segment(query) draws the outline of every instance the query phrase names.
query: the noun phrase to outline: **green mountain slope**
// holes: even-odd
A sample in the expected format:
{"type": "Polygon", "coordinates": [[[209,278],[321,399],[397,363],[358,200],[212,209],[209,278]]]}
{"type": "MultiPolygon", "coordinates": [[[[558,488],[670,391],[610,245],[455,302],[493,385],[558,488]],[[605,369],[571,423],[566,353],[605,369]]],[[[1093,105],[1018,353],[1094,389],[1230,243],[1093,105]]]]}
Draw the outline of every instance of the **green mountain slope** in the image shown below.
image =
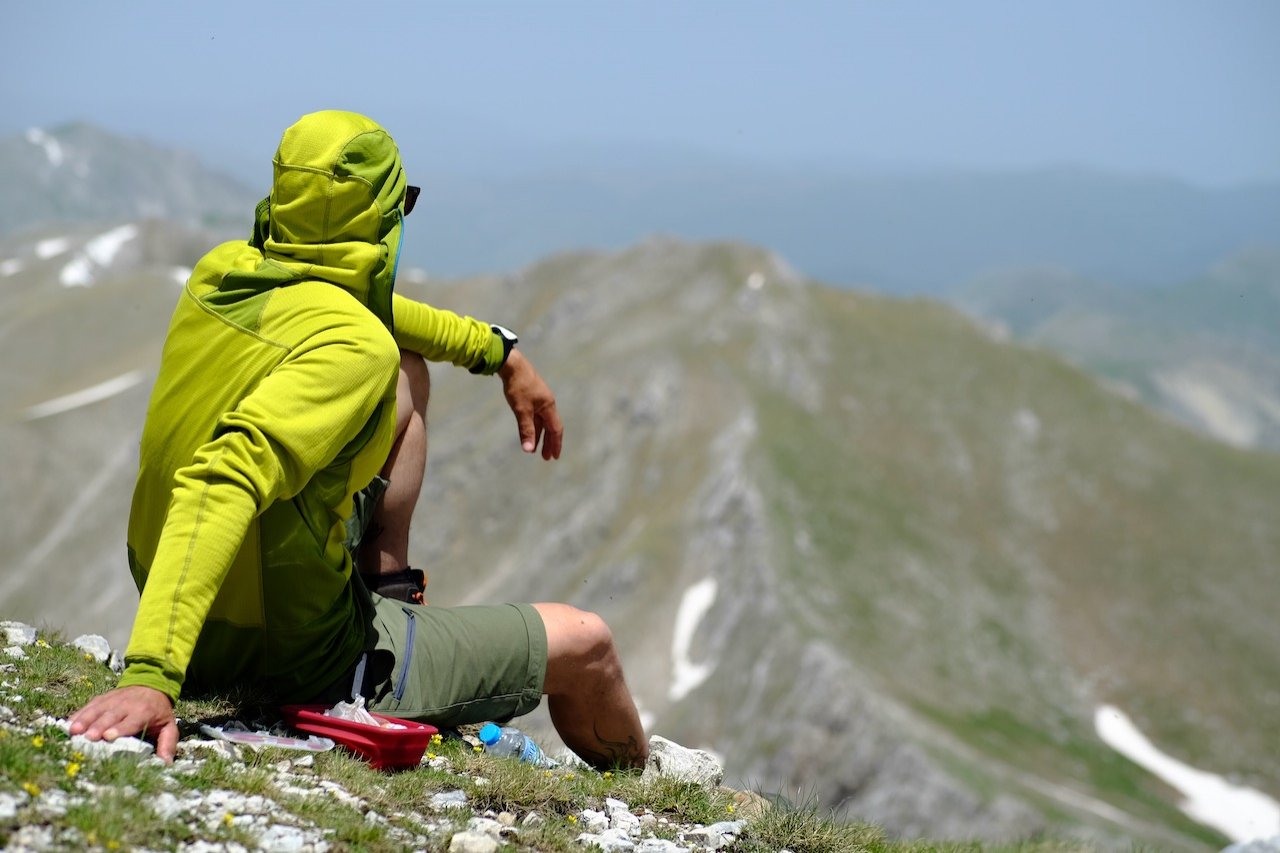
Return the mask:
{"type": "MultiPolygon", "coordinates": [[[[602,612],[619,636],[630,681],[653,732],[722,753],[734,783],[827,803],[906,837],[1013,839],[1045,831],[1119,844],[1135,839],[1174,849],[1207,849],[1223,839],[1181,815],[1173,791],[1111,751],[1093,734],[1093,712],[1104,702],[1123,708],[1160,747],[1194,765],[1279,795],[1273,684],[1280,682],[1280,638],[1274,577],[1280,558],[1280,458],[1215,444],[1100,386],[1085,373],[1042,352],[997,341],[949,307],[834,290],[803,280],[767,251],[736,245],[652,240],[616,254],[564,254],[507,277],[444,282],[402,272],[401,291],[517,328],[524,348],[555,388],[566,424],[565,457],[553,464],[522,455],[498,383],[441,365],[433,370],[430,467],[411,546],[431,575],[430,601],[565,600],[602,612]]],[[[32,321],[0,333],[4,363],[21,365],[0,430],[6,461],[4,542],[28,575],[9,582],[1,615],[103,632],[121,645],[133,610],[121,539],[146,382],[99,402],[31,420],[48,359],[38,340],[48,329],[32,321]],[[88,584],[113,605],[86,614],[72,591],[88,584]]],[[[143,261],[115,279],[113,299],[53,288],[31,316],[95,317],[100,325],[134,330],[79,360],[80,335],[64,335],[57,394],[132,370],[149,371],[162,328],[148,329],[175,294],[143,261]]]]}

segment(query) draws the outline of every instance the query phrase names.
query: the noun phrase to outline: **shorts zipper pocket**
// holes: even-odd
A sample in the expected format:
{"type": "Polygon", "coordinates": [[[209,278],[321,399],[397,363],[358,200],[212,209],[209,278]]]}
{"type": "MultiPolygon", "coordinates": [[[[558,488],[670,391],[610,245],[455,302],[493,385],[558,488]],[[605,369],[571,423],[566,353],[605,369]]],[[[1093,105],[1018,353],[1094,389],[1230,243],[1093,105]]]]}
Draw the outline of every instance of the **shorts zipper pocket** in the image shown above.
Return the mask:
{"type": "Polygon", "coordinates": [[[403,695],[412,662],[416,629],[415,615],[405,607],[404,611],[408,618],[403,665],[402,666],[394,688],[393,695],[397,701],[401,700],[403,695]]]}

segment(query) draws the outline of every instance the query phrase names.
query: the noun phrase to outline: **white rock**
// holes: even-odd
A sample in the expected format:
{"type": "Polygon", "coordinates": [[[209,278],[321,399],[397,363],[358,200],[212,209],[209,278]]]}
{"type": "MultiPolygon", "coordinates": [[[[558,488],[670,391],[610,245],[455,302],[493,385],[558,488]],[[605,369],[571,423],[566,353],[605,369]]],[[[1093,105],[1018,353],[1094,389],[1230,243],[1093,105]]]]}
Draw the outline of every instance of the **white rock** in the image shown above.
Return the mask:
{"type": "Polygon", "coordinates": [[[345,804],[364,811],[361,801],[356,797],[348,792],[338,784],[328,780],[319,780],[318,787],[323,789],[345,804]]]}
{"type": "Polygon", "coordinates": [[[535,828],[545,823],[545,818],[535,811],[530,811],[520,822],[521,826],[528,828],[535,828]]]}
{"type": "Polygon", "coordinates": [[[216,790],[205,795],[205,805],[220,811],[230,812],[239,815],[269,815],[277,811],[278,807],[273,801],[259,795],[245,795],[226,790],[216,790]]]}
{"type": "Polygon", "coordinates": [[[295,768],[311,768],[314,764],[314,757],[310,755],[305,755],[292,761],[295,768]]]}
{"type": "Polygon", "coordinates": [[[235,842],[209,842],[202,839],[182,845],[177,849],[183,853],[247,853],[246,848],[235,842]]]}
{"type": "Polygon", "coordinates": [[[68,794],[64,791],[55,788],[43,792],[36,801],[35,805],[38,812],[45,817],[64,817],[72,801],[68,794]]]}
{"type": "Polygon", "coordinates": [[[607,798],[605,804],[609,817],[609,828],[620,830],[632,837],[638,836],[640,828],[640,818],[631,812],[628,803],[612,798],[607,798]]]}
{"type": "Polygon", "coordinates": [[[61,719],[45,714],[39,714],[34,721],[34,725],[39,728],[48,727],[54,727],[59,729],[64,732],[69,732],[70,725],[69,720],[61,719]]]}
{"type": "Polygon", "coordinates": [[[681,840],[694,843],[715,850],[732,843],[745,825],[744,821],[727,821],[683,831],[680,835],[681,840]]]}
{"type": "Polygon", "coordinates": [[[25,659],[27,656],[23,648],[16,645],[10,645],[3,650],[5,654],[12,658],[20,660],[25,659]]]}
{"type": "Polygon", "coordinates": [[[102,636],[94,634],[79,635],[70,644],[90,655],[100,663],[107,663],[112,653],[109,642],[102,636]]]}
{"type": "Polygon", "coordinates": [[[580,844],[597,846],[608,853],[627,853],[635,850],[636,845],[626,834],[617,830],[609,829],[597,834],[587,833],[580,834],[577,839],[580,844]]]}
{"type": "Polygon", "coordinates": [[[669,840],[651,837],[641,841],[636,845],[635,853],[686,853],[687,849],[669,840]]]}
{"type": "Polygon", "coordinates": [[[485,834],[499,840],[502,836],[503,830],[507,828],[497,820],[481,817],[472,817],[468,823],[467,827],[467,831],[485,834]]]}
{"type": "Polygon", "coordinates": [[[589,833],[600,833],[609,827],[609,817],[604,813],[589,809],[580,813],[579,818],[585,830],[589,833]]]}
{"type": "Polygon", "coordinates": [[[25,792],[10,793],[4,792],[0,792],[0,821],[8,820],[15,817],[19,808],[23,806],[27,798],[25,792]]]}
{"type": "Polygon", "coordinates": [[[308,844],[308,838],[301,828],[283,825],[274,825],[267,828],[258,838],[258,844],[261,849],[270,853],[300,853],[308,844]]]}
{"type": "Polygon", "coordinates": [[[4,635],[6,642],[20,646],[30,645],[37,640],[37,632],[35,628],[24,623],[13,621],[0,621],[0,634],[4,635]]]}
{"type": "Polygon", "coordinates": [[[661,776],[708,787],[718,786],[723,781],[724,769],[720,762],[707,751],[687,748],[667,739],[655,735],[650,737],[650,755],[642,776],[642,780],[651,781],[661,776]]]}
{"type": "Polygon", "coordinates": [[[499,841],[483,833],[466,831],[454,834],[450,840],[449,849],[450,853],[495,853],[499,848],[499,841]]]}
{"type": "Polygon", "coordinates": [[[133,754],[141,756],[148,755],[154,751],[154,747],[150,744],[137,738],[131,737],[121,737],[112,742],[102,741],[90,741],[82,735],[75,735],[70,738],[71,747],[89,757],[98,758],[107,758],[114,755],[133,754]]]}
{"type": "Polygon", "coordinates": [[[53,828],[43,825],[23,825],[8,840],[8,849],[17,850],[29,849],[41,851],[50,849],[54,847],[53,828]]]}
{"type": "Polygon", "coordinates": [[[190,804],[169,792],[162,792],[151,801],[151,808],[159,818],[166,820],[179,816],[189,809],[190,804]]]}
{"type": "Polygon", "coordinates": [[[469,808],[467,797],[464,791],[455,789],[450,791],[434,794],[428,802],[429,807],[435,810],[441,810],[457,808],[469,808]]]}

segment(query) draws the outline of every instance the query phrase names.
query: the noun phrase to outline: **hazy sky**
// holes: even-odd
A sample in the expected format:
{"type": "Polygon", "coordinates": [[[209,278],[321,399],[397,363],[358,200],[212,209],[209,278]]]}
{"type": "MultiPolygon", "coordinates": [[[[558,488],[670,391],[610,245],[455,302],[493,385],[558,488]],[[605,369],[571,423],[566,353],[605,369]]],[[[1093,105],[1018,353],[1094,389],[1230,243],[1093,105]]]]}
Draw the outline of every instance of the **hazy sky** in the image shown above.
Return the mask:
{"type": "Polygon", "coordinates": [[[524,2],[310,3],[226,0],[184,3],[42,0],[6,3],[0,46],[0,134],[82,118],[128,133],[196,150],[213,163],[234,170],[268,159],[283,128],[303,112],[333,106],[365,112],[388,127],[408,152],[418,146],[443,166],[519,160],[521,151],[610,151],[648,145],[784,166],[1017,168],[1064,164],[1172,175],[1205,185],[1280,179],[1280,3],[1273,0],[1079,0],[1047,2],[824,2],[528,1],[524,2]]]}

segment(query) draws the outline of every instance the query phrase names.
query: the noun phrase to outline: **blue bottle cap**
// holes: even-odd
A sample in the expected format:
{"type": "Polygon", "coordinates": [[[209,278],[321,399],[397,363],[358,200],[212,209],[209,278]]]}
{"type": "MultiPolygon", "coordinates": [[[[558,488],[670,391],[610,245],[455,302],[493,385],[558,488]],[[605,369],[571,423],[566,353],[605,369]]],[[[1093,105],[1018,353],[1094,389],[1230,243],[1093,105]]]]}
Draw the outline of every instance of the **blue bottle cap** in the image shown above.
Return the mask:
{"type": "Polygon", "coordinates": [[[486,745],[491,745],[498,741],[501,736],[501,728],[497,725],[493,723],[486,723],[480,730],[478,736],[482,743],[486,745]]]}

